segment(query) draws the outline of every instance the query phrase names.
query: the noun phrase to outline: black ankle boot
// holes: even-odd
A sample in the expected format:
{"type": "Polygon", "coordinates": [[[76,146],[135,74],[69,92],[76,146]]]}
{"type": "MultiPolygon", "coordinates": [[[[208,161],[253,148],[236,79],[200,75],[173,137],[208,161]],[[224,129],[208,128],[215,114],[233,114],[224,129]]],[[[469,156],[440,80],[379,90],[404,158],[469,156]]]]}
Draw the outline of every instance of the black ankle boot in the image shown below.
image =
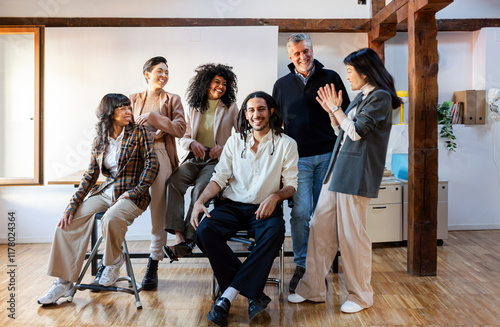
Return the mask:
{"type": "Polygon", "coordinates": [[[142,286],[143,290],[151,290],[156,288],[158,284],[158,274],[157,276],[158,265],[159,261],[155,260],[153,260],[150,256],[149,258],[146,274],[145,275],[142,281],[142,286]]]}

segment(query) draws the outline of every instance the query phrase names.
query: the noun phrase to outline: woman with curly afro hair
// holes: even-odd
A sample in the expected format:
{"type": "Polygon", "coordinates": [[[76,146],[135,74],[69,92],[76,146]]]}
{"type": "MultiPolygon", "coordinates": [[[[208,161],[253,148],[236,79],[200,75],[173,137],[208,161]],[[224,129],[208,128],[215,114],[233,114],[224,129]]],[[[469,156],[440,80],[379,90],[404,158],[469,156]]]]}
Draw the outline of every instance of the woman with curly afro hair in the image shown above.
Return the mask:
{"type": "Polygon", "coordinates": [[[236,119],[238,112],[238,108],[236,104],[237,79],[231,67],[221,64],[207,63],[196,68],[195,75],[191,80],[187,92],[187,101],[189,105],[186,115],[186,131],[184,135],[179,141],[179,146],[187,152],[180,165],[168,180],[166,185],[167,201],[166,231],[176,235],[176,243],[172,246],[164,246],[164,252],[172,261],[176,261],[187,254],[191,253],[194,243],[194,229],[190,223],[191,212],[194,204],[208,183],[221,154],[224,146],[231,133],[233,127],[236,128],[236,119]],[[184,214],[184,195],[190,185],[194,186],[191,193],[191,200],[188,212],[184,214]]]}

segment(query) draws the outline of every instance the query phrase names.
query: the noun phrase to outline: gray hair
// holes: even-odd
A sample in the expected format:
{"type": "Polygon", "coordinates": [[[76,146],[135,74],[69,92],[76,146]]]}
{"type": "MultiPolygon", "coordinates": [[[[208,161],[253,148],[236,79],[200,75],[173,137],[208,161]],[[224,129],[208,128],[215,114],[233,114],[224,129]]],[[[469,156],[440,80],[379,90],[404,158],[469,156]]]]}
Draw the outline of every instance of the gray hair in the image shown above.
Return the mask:
{"type": "Polygon", "coordinates": [[[296,33],[289,36],[286,43],[287,51],[288,52],[290,47],[299,43],[305,40],[312,49],[312,43],[311,39],[309,35],[305,33],[296,33]]]}

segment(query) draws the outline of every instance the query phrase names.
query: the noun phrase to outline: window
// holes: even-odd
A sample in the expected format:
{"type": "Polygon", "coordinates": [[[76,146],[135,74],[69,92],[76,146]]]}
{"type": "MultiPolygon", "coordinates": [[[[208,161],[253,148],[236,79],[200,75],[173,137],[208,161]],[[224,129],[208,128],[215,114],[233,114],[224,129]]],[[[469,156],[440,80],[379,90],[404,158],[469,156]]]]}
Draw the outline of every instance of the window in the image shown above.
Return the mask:
{"type": "Polygon", "coordinates": [[[43,130],[42,126],[43,108],[43,44],[44,28],[39,26],[18,26],[14,27],[0,27],[0,186],[17,185],[43,185],[43,130]]]}

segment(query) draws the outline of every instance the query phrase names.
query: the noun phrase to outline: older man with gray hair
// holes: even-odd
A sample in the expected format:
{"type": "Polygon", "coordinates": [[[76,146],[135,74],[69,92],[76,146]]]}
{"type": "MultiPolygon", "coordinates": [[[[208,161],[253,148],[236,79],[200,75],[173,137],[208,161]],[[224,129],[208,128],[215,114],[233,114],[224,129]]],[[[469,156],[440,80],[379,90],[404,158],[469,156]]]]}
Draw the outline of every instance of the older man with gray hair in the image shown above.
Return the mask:
{"type": "Polygon", "coordinates": [[[284,119],[285,133],[290,136],[297,142],[299,155],[298,168],[298,188],[293,198],[294,205],[290,218],[294,257],[296,268],[289,285],[290,292],[294,292],[297,285],[305,271],[306,256],[309,231],[309,222],[316,205],[332,152],[336,137],[328,116],[316,100],[318,89],[324,85],[333,83],[336,90],[342,90],[343,97],[342,110],[346,109],[350,102],[344,85],[339,75],[335,71],[324,69],[324,65],[314,58],[312,42],[308,34],[298,33],[290,36],[287,40],[287,48],[288,56],[291,62],[288,66],[290,73],[278,79],[273,87],[273,97],[277,102],[284,119]]]}

